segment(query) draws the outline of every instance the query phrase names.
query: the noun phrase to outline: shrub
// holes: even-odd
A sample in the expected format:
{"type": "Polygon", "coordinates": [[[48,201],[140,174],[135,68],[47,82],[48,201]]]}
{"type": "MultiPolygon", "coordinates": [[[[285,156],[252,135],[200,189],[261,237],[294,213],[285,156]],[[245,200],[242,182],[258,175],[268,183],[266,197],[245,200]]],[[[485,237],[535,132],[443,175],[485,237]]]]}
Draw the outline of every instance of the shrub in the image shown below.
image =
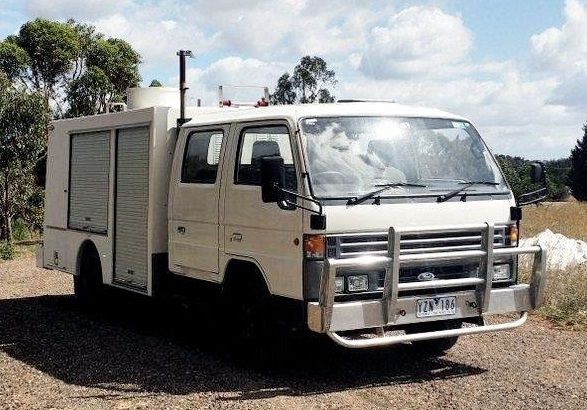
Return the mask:
{"type": "Polygon", "coordinates": [[[26,223],[21,219],[17,219],[13,222],[12,227],[13,239],[16,241],[23,241],[29,239],[30,239],[30,231],[26,223]]]}
{"type": "Polygon", "coordinates": [[[0,242],[0,259],[3,260],[9,260],[14,258],[14,254],[15,254],[13,245],[8,242],[0,242]]]}

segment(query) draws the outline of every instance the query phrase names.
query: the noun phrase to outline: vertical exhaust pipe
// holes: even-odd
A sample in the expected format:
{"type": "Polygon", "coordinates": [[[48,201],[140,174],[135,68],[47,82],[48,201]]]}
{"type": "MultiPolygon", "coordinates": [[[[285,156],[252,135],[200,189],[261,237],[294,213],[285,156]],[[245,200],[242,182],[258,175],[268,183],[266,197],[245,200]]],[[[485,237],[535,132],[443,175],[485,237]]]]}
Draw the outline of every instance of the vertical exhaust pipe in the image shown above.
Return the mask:
{"type": "Polygon", "coordinates": [[[182,125],[190,120],[192,118],[185,118],[185,95],[188,88],[186,84],[186,57],[193,57],[192,51],[188,50],[180,50],[176,53],[179,57],[179,80],[180,102],[180,117],[177,121],[178,128],[182,125]]]}

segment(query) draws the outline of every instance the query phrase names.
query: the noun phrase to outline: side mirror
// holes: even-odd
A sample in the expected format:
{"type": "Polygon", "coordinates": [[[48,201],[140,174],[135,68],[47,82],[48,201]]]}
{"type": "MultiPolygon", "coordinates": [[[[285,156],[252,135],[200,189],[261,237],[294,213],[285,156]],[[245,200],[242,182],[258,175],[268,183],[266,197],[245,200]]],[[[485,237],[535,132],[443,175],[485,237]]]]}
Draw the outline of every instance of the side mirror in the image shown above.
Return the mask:
{"type": "Polygon", "coordinates": [[[546,178],[545,171],[543,163],[537,162],[531,164],[530,173],[530,178],[532,183],[544,183],[546,182],[546,178]]]}
{"type": "Polygon", "coordinates": [[[533,191],[526,193],[520,195],[517,199],[517,206],[519,207],[539,203],[543,201],[547,198],[547,189],[545,168],[543,163],[539,162],[531,163],[530,170],[530,177],[531,183],[535,184],[539,184],[542,186],[533,191]]]}
{"type": "Polygon", "coordinates": [[[285,186],[285,174],[284,161],[281,156],[261,157],[261,181],[262,201],[266,203],[274,203],[283,200],[283,192],[279,189],[285,186]]]}

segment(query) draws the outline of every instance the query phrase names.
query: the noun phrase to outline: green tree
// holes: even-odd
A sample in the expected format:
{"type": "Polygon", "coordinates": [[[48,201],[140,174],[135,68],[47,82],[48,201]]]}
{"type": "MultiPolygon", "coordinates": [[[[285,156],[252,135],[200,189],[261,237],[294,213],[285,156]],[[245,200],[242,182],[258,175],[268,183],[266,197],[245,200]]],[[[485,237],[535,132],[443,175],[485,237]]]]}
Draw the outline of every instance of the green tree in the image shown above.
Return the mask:
{"type": "Polygon", "coordinates": [[[67,93],[67,100],[69,107],[66,116],[69,117],[88,116],[107,111],[107,106],[112,99],[114,92],[115,94],[114,86],[104,72],[98,67],[91,66],[80,77],[69,82],[67,93]]]}
{"type": "Polygon", "coordinates": [[[279,78],[274,91],[271,96],[271,100],[272,104],[314,103],[315,102],[323,103],[334,102],[335,97],[329,88],[335,86],[337,82],[334,70],[329,69],[326,62],[322,58],[315,56],[304,56],[295,67],[292,75],[286,72],[279,78]]]}
{"type": "Polygon", "coordinates": [[[569,176],[569,183],[572,194],[578,201],[587,201],[587,123],[583,128],[584,134],[581,140],[577,140],[576,146],[572,149],[570,158],[571,164],[571,168],[569,176]]]}
{"type": "Polygon", "coordinates": [[[123,101],[127,87],[137,86],[140,81],[139,69],[140,55],[126,42],[120,39],[111,38],[105,39],[103,34],[97,32],[94,26],[70,20],[64,23],[42,19],[36,19],[23,24],[17,36],[10,36],[0,43],[0,70],[4,72],[10,80],[20,82],[32,90],[41,92],[54,109],[53,116],[59,118],[64,116],[97,114],[105,111],[109,103],[123,101]],[[82,96],[90,98],[91,102],[83,101],[82,96]],[[108,79],[109,85],[103,83],[104,78],[108,79]],[[103,104],[92,104],[99,100],[103,104]],[[87,109],[94,106],[92,111],[87,109]]]}
{"type": "Polygon", "coordinates": [[[155,79],[153,80],[152,80],[149,86],[150,87],[163,87],[162,83],[159,80],[155,79]]]}
{"type": "Polygon", "coordinates": [[[49,110],[44,96],[41,92],[30,91],[21,86],[16,86],[10,82],[5,74],[0,73],[0,238],[12,242],[12,221],[15,215],[24,214],[32,219],[38,216],[32,208],[38,198],[40,189],[35,183],[35,175],[33,171],[38,159],[43,155],[45,147],[45,134],[46,126],[49,116],[49,110]]]}
{"type": "MultiPolygon", "coordinates": [[[[533,191],[540,188],[539,185],[531,183],[529,175],[531,161],[525,159],[520,157],[514,157],[506,155],[497,155],[496,157],[505,176],[516,198],[525,193],[533,191]]],[[[545,161],[546,178],[547,186],[547,199],[551,201],[562,201],[567,199],[570,191],[566,185],[570,164],[568,159],[560,159],[558,160],[545,161]]]]}
{"type": "Polygon", "coordinates": [[[80,47],[79,48],[79,52],[75,59],[73,69],[67,79],[68,80],[74,80],[80,78],[84,73],[87,68],[86,60],[92,51],[93,46],[96,41],[105,37],[102,33],[97,33],[95,27],[89,24],[79,23],[72,19],[68,19],[67,23],[77,34],[80,47]]]}
{"type": "Polygon", "coordinates": [[[113,38],[107,39],[99,39],[95,41],[88,56],[87,61],[88,67],[94,66],[100,68],[108,78],[112,84],[115,91],[119,95],[123,95],[127,88],[138,86],[141,79],[138,70],[138,66],[141,61],[141,57],[137,52],[133,50],[129,43],[124,40],[113,38]]]}
{"type": "Polygon", "coordinates": [[[17,36],[11,39],[25,51],[29,59],[28,69],[21,77],[32,84],[32,89],[42,92],[47,102],[51,99],[57,103],[56,108],[60,110],[58,87],[62,80],[72,69],[73,62],[80,53],[80,42],[79,35],[71,25],[39,18],[22,25],[17,36]]]}
{"type": "Polygon", "coordinates": [[[17,44],[14,38],[8,38],[0,43],[0,71],[3,71],[9,81],[13,81],[20,78],[30,64],[30,59],[26,51],[17,44]]]}
{"type": "Polygon", "coordinates": [[[569,198],[570,191],[567,185],[569,175],[571,168],[570,158],[564,158],[562,159],[545,161],[545,166],[547,181],[548,198],[553,201],[563,201],[569,198]]]}
{"type": "Polygon", "coordinates": [[[295,104],[297,95],[292,82],[291,77],[289,73],[284,73],[278,80],[277,85],[275,91],[271,94],[270,99],[272,104],[276,105],[295,104]]]}

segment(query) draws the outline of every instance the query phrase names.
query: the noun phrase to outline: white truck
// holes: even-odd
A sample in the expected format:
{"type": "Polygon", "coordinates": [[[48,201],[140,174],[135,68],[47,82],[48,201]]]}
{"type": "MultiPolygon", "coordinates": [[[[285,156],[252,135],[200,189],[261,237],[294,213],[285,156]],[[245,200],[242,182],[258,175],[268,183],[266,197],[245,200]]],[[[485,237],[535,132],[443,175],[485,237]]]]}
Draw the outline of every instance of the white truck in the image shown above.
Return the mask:
{"type": "MultiPolygon", "coordinates": [[[[164,94],[169,89],[136,90],[144,95],[122,112],[56,121],[52,123],[48,151],[44,238],[38,254],[38,266],[74,274],[75,294],[84,301],[96,299],[105,285],[155,297],[192,286],[221,294],[231,320],[218,326],[237,328],[249,337],[275,319],[328,335],[334,342],[349,348],[364,348],[410,342],[441,353],[452,346],[460,335],[511,329],[523,324],[529,311],[542,304],[545,279],[545,251],[539,247],[517,247],[521,211],[495,159],[471,123],[456,114],[392,103],[350,101],[327,104],[234,108],[183,108],[193,118],[187,122],[164,94]],[[534,255],[530,284],[518,284],[517,255],[534,255]],[[488,325],[486,316],[505,313],[520,314],[509,321],[488,325]]],[[[533,181],[544,181],[544,168],[538,163],[531,168],[533,181]]]]}

